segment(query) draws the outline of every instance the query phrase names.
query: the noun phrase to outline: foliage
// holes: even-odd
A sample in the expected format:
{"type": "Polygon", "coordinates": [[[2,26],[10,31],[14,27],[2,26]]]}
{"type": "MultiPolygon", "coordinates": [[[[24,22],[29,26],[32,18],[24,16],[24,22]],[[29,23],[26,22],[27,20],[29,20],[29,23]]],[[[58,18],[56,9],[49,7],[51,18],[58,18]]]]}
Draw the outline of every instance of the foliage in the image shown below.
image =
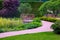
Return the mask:
{"type": "Polygon", "coordinates": [[[1,16],[0,21],[0,33],[4,32],[15,31],[20,30],[29,29],[36,28],[42,25],[42,24],[39,18],[35,18],[34,21],[31,22],[26,24],[23,24],[22,20],[18,18],[2,18],[1,16]]]}
{"type": "Polygon", "coordinates": [[[22,29],[21,25],[23,24],[21,20],[19,19],[12,18],[14,19],[10,18],[6,19],[7,18],[0,18],[0,32],[4,32],[17,30],[21,30],[22,29]]]}
{"type": "Polygon", "coordinates": [[[18,12],[17,14],[18,10],[17,9],[19,5],[19,1],[17,0],[4,0],[3,3],[3,8],[4,9],[0,10],[0,16],[3,17],[13,17],[18,16],[18,12]]]}
{"type": "Polygon", "coordinates": [[[36,16],[34,17],[39,17],[43,15],[41,14],[40,14],[38,10],[39,8],[42,4],[42,2],[32,2],[30,3],[32,7],[32,13],[36,16]]]}
{"type": "Polygon", "coordinates": [[[4,30],[2,29],[0,29],[0,33],[4,32],[4,30]]]}
{"type": "Polygon", "coordinates": [[[40,13],[44,14],[43,15],[48,13],[52,13],[50,12],[46,11],[48,10],[53,12],[53,14],[57,15],[59,13],[60,5],[60,1],[58,0],[51,1],[53,0],[50,1],[47,1],[44,3],[42,5],[39,9],[40,13]]]}
{"type": "Polygon", "coordinates": [[[40,17],[41,21],[42,20],[53,22],[56,22],[58,19],[50,17],[47,17],[43,16],[45,17],[40,17]]]}
{"type": "Polygon", "coordinates": [[[56,16],[60,17],[60,13],[56,16]]]}
{"type": "Polygon", "coordinates": [[[41,23],[37,22],[32,22],[30,23],[24,24],[22,27],[26,29],[31,29],[36,28],[42,25],[41,23]]]}
{"type": "Polygon", "coordinates": [[[28,29],[36,28],[42,25],[42,24],[39,18],[35,18],[32,22],[22,25],[23,28],[28,29]]]}
{"type": "Polygon", "coordinates": [[[43,15],[48,12],[45,11],[47,10],[45,6],[50,2],[46,2],[42,4],[39,9],[40,13],[41,14],[43,15]]]}
{"type": "Polygon", "coordinates": [[[20,0],[20,2],[36,2],[41,0],[20,0]]]}
{"type": "Polygon", "coordinates": [[[31,5],[28,3],[21,3],[18,9],[21,13],[31,13],[32,9],[31,5]]]}
{"type": "Polygon", "coordinates": [[[2,3],[3,1],[4,0],[0,0],[0,11],[3,7],[2,3]]]}
{"type": "Polygon", "coordinates": [[[51,27],[54,31],[55,33],[60,34],[60,20],[59,20],[55,22],[56,23],[51,26],[51,27]]]}
{"type": "Polygon", "coordinates": [[[34,17],[33,22],[41,22],[40,18],[35,18],[34,17]]]}
{"type": "Polygon", "coordinates": [[[60,0],[49,0],[53,2],[56,1],[60,1],[60,0]]]}

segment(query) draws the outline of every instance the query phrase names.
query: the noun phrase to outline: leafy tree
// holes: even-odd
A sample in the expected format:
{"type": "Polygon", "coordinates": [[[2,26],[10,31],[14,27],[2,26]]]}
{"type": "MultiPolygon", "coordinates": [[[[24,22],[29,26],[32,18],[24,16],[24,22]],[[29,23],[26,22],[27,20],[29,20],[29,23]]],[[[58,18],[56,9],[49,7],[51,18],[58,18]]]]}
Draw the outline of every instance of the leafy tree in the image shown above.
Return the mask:
{"type": "Polygon", "coordinates": [[[60,1],[60,0],[49,0],[53,2],[56,1],[60,1]]]}
{"type": "Polygon", "coordinates": [[[16,17],[17,15],[17,10],[19,5],[19,1],[17,0],[4,0],[3,3],[3,8],[4,9],[0,10],[0,16],[5,17],[16,17]]]}
{"type": "Polygon", "coordinates": [[[49,12],[46,10],[49,10],[53,12],[54,15],[55,13],[55,17],[59,12],[60,14],[59,10],[60,12],[60,0],[52,0],[48,1],[42,4],[39,9],[40,13],[45,14],[49,12]]]}
{"type": "Polygon", "coordinates": [[[20,2],[36,2],[41,0],[20,0],[20,2]]]}
{"type": "Polygon", "coordinates": [[[31,5],[28,3],[21,3],[18,9],[21,13],[31,13],[32,9],[31,5]]]}

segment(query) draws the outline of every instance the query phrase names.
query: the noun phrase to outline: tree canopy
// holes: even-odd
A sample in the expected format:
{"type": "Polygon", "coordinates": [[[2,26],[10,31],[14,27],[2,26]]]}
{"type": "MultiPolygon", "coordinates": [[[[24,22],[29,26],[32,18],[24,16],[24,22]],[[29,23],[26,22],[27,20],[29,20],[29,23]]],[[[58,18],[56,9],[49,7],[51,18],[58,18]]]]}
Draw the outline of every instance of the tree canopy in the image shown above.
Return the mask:
{"type": "Polygon", "coordinates": [[[39,9],[40,13],[45,14],[48,12],[47,10],[53,11],[53,14],[58,15],[56,14],[60,13],[60,0],[52,0],[48,1],[42,4],[39,9]]]}
{"type": "Polygon", "coordinates": [[[41,0],[20,0],[20,2],[36,2],[41,0]]]}
{"type": "Polygon", "coordinates": [[[17,11],[19,10],[17,10],[19,5],[19,1],[17,0],[3,0],[2,4],[3,6],[3,7],[0,11],[0,16],[3,17],[16,17],[17,15],[17,11]]]}
{"type": "Polygon", "coordinates": [[[31,5],[28,3],[21,3],[18,9],[21,13],[31,13],[32,9],[31,5]]]}
{"type": "Polygon", "coordinates": [[[4,0],[0,0],[0,11],[3,7],[2,3],[3,1],[4,0]]]}

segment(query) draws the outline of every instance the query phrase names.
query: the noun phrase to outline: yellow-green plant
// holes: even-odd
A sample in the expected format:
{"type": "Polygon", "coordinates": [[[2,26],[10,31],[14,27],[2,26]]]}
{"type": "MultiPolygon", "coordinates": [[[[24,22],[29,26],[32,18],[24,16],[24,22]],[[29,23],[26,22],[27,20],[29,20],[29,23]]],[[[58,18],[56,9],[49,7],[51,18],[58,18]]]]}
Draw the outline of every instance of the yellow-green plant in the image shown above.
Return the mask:
{"type": "Polygon", "coordinates": [[[11,18],[0,18],[0,29],[3,29],[5,31],[17,30],[20,30],[21,28],[22,23],[23,24],[21,20],[19,19],[15,20],[14,18],[10,19],[11,18]]]}

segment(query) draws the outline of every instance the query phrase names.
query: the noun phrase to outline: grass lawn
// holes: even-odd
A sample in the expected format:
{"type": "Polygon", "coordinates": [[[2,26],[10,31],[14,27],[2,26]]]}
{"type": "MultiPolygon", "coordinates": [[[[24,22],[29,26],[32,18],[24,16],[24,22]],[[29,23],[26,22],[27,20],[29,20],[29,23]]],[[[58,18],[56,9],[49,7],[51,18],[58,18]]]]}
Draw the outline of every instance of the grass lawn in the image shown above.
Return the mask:
{"type": "Polygon", "coordinates": [[[60,40],[60,35],[55,34],[52,32],[42,32],[44,33],[39,33],[31,34],[19,35],[10,37],[4,38],[0,38],[0,40],[60,40]]]}

